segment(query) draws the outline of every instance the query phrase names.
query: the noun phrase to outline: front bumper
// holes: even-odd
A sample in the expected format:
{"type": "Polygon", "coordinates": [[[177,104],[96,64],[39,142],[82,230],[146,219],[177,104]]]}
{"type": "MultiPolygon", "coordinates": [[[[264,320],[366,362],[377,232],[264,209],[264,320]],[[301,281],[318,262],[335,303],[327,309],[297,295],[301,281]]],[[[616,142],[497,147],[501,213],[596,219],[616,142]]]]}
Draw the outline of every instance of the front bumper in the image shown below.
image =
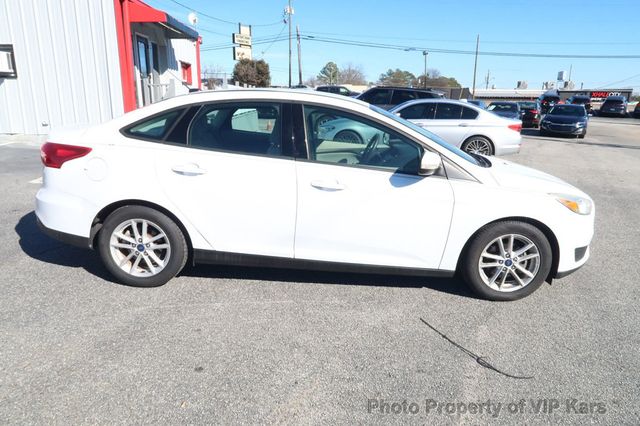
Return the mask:
{"type": "Polygon", "coordinates": [[[578,127],[573,126],[575,125],[552,124],[540,123],[540,129],[546,132],[558,134],[575,135],[580,135],[586,133],[586,126],[578,127]]]}

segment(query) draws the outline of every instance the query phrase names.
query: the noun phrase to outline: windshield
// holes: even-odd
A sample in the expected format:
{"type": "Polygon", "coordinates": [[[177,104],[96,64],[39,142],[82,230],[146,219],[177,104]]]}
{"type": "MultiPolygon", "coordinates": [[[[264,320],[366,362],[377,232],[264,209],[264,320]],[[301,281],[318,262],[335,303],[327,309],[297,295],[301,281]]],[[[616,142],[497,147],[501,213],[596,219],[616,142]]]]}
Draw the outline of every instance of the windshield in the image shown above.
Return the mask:
{"type": "Polygon", "coordinates": [[[537,107],[537,106],[535,102],[521,102],[523,103],[519,103],[521,109],[536,109],[537,107]]]}
{"type": "Polygon", "coordinates": [[[388,111],[370,104],[370,109],[383,115],[402,125],[406,126],[419,133],[456,155],[477,166],[481,166],[480,162],[475,158],[456,147],[446,142],[438,136],[427,130],[407,120],[403,119],[388,111]]]}
{"type": "Polygon", "coordinates": [[[517,104],[499,104],[493,103],[487,108],[489,111],[498,112],[518,112],[518,108],[517,104]]]}
{"type": "Polygon", "coordinates": [[[549,114],[552,115],[576,116],[582,117],[586,115],[584,108],[580,106],[562,105],[555,105],[549,114]]]}

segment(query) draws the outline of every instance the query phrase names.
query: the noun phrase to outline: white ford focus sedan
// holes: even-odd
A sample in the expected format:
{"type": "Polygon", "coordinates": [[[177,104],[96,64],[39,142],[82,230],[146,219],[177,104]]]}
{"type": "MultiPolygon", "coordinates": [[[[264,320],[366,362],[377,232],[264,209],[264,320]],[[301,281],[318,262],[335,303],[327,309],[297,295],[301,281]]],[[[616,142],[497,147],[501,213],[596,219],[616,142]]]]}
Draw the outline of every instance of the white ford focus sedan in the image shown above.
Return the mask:
{"type": "Polygon", "coordinates": [[[36,197],[36,214],[41,228],[51,236],[76,245],[97,249],[106,268],[118,281],[130,285],[150,287],[167,283],[189,262],[438,276],[452,276],[457,272],[480,296],[494,300],[516,300],[536,290],[543,282],[566,275],[587,262],[594,226],[594,205],[585,193],[553,176],[497,158],[464,153],[429,132],[390,113],[354,99],[317,92],[275,90],[201,92],[163,101],[86,130],[52,137],[42,146],[43,184],[36,197]],[[365,141],[332,140],[319,130],[333,120],[350,121],[354,127],[367,129],[365,141]]]}

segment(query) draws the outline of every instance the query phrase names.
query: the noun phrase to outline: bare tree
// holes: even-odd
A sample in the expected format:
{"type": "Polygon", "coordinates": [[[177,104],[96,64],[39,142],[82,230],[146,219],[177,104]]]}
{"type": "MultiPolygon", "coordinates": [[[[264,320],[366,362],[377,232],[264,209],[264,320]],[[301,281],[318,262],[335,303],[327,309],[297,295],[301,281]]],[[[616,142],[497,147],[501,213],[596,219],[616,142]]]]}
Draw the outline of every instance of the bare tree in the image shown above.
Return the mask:
{"type": "Polygon", "coordinates": [[[353,65],[352,63],[348,63],[345,65],[343,65],[339,72],[338,82],[342,84],[365,85],[366,83],[366,79],[361,65],[353,65]]]}
{"type": "Polygon", "coordinates": [[[310,76],[302,83],[305,85],[309,87],[315,87],[319,85],[320,83],[318,79],[314,76],[310,76]]]}

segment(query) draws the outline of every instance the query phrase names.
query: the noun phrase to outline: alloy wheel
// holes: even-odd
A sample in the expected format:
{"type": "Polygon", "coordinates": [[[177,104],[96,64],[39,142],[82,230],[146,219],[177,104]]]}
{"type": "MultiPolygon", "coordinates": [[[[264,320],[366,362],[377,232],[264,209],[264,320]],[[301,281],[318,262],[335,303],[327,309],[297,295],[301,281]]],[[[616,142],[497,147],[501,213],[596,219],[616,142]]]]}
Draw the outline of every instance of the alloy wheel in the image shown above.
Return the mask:
{"type": "Polygon", "coordinates": [[[488,141],[481,139],[472,139],[466,144],[465,151],[469,153],[479,154],[486,155],[491,155],[491,147],[488,141]]]}
{"type": "Polygon", "coordinates": [[[478,264],[478,270],[483,283],[494,290],[501,292],[512,292],[523,288],[532,282],[538,273],[541,262],[540,250],[532,240],[520,234],[506,234],[492,240],[482,251],[478,264]]]}
{"type": "Polygon", "coordinates": [[[136,277],[147,277],[156,275],[164,269],[171,256],[171,247],[169,239],[165,231],[155,223],[145,219],[128,219],[117,226],[112,233],[109,242],[110,255],[115,263],[123,272],[136,277]]]}

